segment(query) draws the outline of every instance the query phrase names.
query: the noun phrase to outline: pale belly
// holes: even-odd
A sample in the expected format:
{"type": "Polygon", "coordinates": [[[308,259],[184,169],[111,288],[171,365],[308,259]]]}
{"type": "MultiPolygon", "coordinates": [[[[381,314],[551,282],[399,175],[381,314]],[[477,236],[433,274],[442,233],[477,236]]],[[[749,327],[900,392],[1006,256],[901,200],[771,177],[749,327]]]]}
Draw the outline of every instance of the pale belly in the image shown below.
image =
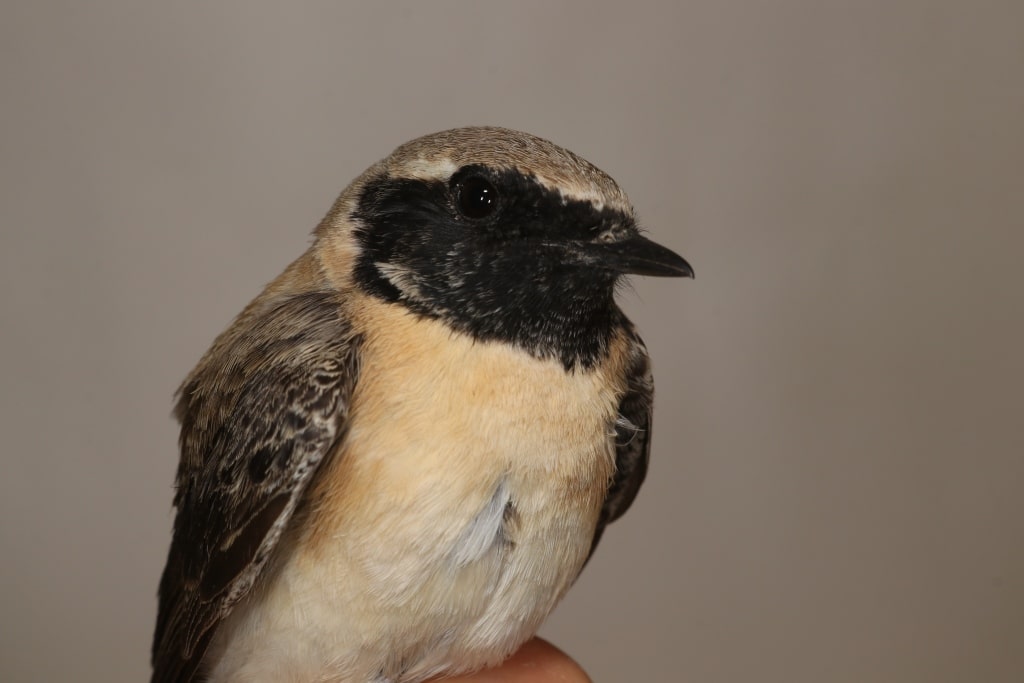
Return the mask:
{"type": "Polygon", "coordinates": [[[455,673],[497,664],[532,635],[575,579],[588,554],[601,504],[614,468],[612,430],[618,399],[616,384],[599,373],[566,373],[557,363],[543,363],[503,347],[452,340],[449,332],[433,344],[434,329],[421,321],[394,340],[370,340],[359,387],[346,444],[316,485],[306,517],[287,541],[287,551],[262,589],[239,604],[220,628],[210,651],[211,681],[323,681],[413,683],[440,673],[455,673]],[[416,338],[414,347],[397,350],[386,345],[416,338]],[[384,363],[382,358],[403,358],[404,364],[384,363]]]}

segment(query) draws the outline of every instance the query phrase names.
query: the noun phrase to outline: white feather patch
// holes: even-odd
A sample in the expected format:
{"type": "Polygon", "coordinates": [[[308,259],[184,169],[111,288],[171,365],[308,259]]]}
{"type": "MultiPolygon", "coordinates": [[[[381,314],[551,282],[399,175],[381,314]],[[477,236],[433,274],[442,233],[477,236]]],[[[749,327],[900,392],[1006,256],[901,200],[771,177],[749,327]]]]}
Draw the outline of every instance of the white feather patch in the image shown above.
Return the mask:
{"type": "Polygon", "coordinates": [[[506,481],[503,479],[488,502],[458,537],[451,553],[452,561],[459,567],[465,566],[482,558],[498,542],[509,497],[506,481]]]}

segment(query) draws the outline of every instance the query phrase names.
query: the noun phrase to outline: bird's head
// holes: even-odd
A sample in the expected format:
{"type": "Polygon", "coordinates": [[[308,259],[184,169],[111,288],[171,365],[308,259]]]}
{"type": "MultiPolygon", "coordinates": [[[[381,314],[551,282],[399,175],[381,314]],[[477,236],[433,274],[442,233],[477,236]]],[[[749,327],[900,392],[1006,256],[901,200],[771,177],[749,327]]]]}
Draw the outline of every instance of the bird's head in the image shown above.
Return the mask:
{"type": "Polygon", "coordinates": [[[445,321],[455,329],[481,339],[510,341],[541,357],[557,357],[568,365],[593,362],[599,354],[619,314],[613,300],[615,284],[625,274],[693,277],[692,269],[682,257],[640,235],[630,201],[611,177],[582,158],[547,141],[525,133],[494,127],[475,127],[445,131],[410,141],[362,175],[344,194],[317,233],[330,235],[342,223],[354,249],[350,264],[353,284],[384,300],[406,306],[414,312],[445,321]]]}

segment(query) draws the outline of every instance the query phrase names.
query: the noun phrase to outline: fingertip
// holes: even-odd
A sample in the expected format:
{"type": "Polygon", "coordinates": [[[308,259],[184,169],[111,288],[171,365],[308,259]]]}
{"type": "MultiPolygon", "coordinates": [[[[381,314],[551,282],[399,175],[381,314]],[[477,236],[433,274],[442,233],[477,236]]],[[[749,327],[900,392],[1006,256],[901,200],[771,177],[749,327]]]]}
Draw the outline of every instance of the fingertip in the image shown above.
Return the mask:
{"type": "Polygon", "coordinates": [[[532,673],[533,677],[523,676],[522,681],[548,681],[562,683],[592,683],[590,678],[578,663],[561,650],[546,640],[535,638],[527,643],[505,663],[505,667],[522,672],[523,674],[532,673]]]}
{"type": "Polygon", "coordinates": [[[535,638],[525,644],[499,667],[478,672],[468,676],[442,680],[451,683],[593,683],[586,673],[572,658],[550,643],[540,638],[535,638]]]}

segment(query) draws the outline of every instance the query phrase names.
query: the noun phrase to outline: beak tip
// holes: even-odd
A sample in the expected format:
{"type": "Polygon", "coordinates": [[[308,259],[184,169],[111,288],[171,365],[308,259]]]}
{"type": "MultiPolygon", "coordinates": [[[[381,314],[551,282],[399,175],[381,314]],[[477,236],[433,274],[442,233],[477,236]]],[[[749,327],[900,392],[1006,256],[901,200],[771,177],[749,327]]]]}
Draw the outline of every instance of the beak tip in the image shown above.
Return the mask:
{"type": "Polygon", "coordinates": [[[691,279],[695,279],[694,271],[689,262],[675,254],[672,254],[673,258],[671,263],[665,263],[665,269],[662,274],[672,277],[681,277],[691,279]]]}

